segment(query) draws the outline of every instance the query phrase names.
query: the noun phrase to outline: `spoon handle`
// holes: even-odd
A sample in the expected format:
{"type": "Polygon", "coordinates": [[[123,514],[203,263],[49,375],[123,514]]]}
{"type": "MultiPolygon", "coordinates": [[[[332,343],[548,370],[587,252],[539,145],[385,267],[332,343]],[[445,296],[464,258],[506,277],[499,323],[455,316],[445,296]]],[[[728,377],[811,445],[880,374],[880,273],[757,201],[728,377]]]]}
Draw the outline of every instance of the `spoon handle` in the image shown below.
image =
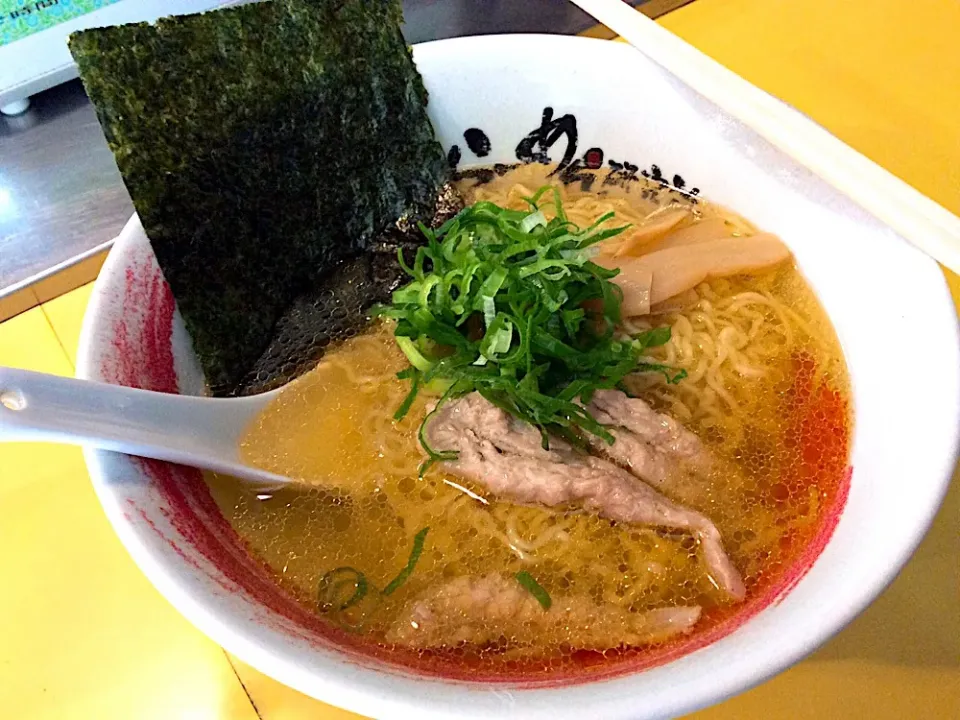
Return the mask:
{"type": "Polygon", "coordinates": [[[161,393],[4,367],[0,367],[0,441],[45,441],[81,445],[227,472],[236,472],[236,466],[241,464],[237,444],[246,425],[265,403],[265,398],[221,399],[161,393]]]}

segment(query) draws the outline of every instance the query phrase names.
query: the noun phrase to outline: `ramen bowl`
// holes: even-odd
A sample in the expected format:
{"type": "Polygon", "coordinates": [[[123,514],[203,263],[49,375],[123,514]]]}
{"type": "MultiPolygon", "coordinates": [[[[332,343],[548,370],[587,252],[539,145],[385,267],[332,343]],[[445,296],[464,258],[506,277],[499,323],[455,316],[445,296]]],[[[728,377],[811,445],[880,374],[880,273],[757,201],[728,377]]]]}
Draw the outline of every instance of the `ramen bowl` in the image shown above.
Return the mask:
{"type": "MultiPolygon", "coordinates": [[[[326,623],[282,592],[264,563],[252,556],[216,506],[198,470],[91,449],[85,455],[95,489],[121,541],[158,590],[203,632],[256,669],[310,696],[374,717],[659,718],[690,712],[741,691],[790,666],[845,625],[889,583],[922,538],[942,498],[955,463],[960,419],[960,352],[955,311],[939,267],[845,197],[628,46],[587,39],[516,35],[450,40],[416,46],[414,56],[430,94],[429,113],[445,153],[462,167],[518,162],[518,155],[611,172],[635,173],[726,206],[783,239],[832,320],[849,366],[855,418],[850,462],[842,491],[813,541],[780,582],[751,598],[727,621],[656,658],[529,680],[485,676],[481,670],[455,668],[433,676],[371,656],[349,637],[332,634],[326,623]],[[912,374],[901,359],[909,343],[920,367],[912,374]]],[[[205,383],[181,318],[137,218],[133,216],[117,240],[99,278],[84,323],[77,373],[83,378],[183,394],[202,394],[205,383]]]]}

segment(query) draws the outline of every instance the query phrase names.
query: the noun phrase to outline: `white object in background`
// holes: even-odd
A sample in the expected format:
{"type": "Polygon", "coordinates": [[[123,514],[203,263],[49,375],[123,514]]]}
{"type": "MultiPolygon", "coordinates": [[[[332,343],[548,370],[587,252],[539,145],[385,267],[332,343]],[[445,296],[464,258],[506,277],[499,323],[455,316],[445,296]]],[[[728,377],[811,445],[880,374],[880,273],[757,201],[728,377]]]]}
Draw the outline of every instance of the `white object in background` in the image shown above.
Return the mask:
{"type": "MultiPolygon", "coordinates": [[[[238,4],[238,0],[120,0],[115,3],[36,32],[6,45],[0,45],[0,108],[24,100],[34,94],[77,77],[77,69],[67,46],[67,39],[72,32],[88,28],[145,21],[150,23],[160,17],[201,12],[233,4],[238,4]]],[[[17,114],[4,110],[4,114],[17,114]]]]}
{"type": "Polygon", "coordinates": [[[248,465],[240,460],[239,449],[242,432],[280,390],[242,398],[215,398],[154,392],[104,383],[87,381],[0,366],[0,441],[43,441],[78,445],[162,460],[223,473],[257,482],[275,485],[290,481],[286,478],[248,465]]]}
{"type": "Polygon", "coordinates": [[[9,116],[15,116],[24,113],[30,106],[30,102],[29,98],[24,98],[19,100],[14,100],[4,105],[0,105],[0,113],[9,116]]]}
{"type": "Polygon", "coordinates": [[[956,273],[960,274],[960,218],[867,158],[788,105],[759,89],[620,0],[569,0],[616,33],[660,66],[748,127],[794,160],[825,180],[883,222],[909,242],[956,273]]]}

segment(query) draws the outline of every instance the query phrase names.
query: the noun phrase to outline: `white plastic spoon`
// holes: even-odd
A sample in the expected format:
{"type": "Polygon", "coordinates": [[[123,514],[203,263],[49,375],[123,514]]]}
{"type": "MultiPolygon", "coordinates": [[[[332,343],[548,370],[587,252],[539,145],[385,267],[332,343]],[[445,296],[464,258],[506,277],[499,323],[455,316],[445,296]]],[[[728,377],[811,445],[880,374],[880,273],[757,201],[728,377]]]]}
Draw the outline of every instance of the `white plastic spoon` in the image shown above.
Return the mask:
{"type": "Polygon", "coordinates": [[[262,409],[274,399],[280,390],[242,398],[212,398],[161,393],[4,367],[0,367],[0,441],[43,441],[79,445],[171,462],[224,473],[255,482],[272,484],[289,483],[291,479],[245,464],[240,458],[239,445],[243,431],[262,409]]]}

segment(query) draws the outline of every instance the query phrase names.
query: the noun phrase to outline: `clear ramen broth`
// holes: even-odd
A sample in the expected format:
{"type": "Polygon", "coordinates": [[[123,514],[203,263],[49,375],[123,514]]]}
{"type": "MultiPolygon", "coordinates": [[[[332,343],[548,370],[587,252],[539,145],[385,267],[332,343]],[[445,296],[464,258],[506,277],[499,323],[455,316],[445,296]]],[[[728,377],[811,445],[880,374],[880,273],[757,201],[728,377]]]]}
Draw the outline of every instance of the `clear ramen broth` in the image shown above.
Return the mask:
{"type": "MultiPolygon", "coordinates": [[[[803,555],[840,502],[844,489],[852,422],[849,383],[838,340],[819,302],[791,262],[764,273],[705,282],[641,320],[627,321],[627,332],[668,324],[672,339],[650,352],[651,358],[688,374],[674,385],[658,373],[630,377],[629,390],[696,433],[717,460],[702,482],[674,488],[670,498],[706,515],[719,528],[727,554],[742,576],[748,593],[742,602],[725,598],[706,570],[693,534],[615,522],[581,510],[518,505],[498,500],[485,489],[434,465],[421,480],[417,470],[424,457],[416,433],[432,398],[421,393],[412,411],[399,423],[392,420],[410,385],[395,376],[408,365],[386,320],[328,352],[317,368],[299,379],[248,429],[241,453],[253,464],[308,481],[311,485],[264,491],[227,477],[208,476],[209,487],[223,513],[253,553],[271,567],[280,586],[335,627],[360,637],[371,653],[429,671],[473,667],[486,676],[544,678],[626,663],[653,664],[736,624],[740,616],[792,577],[803,555]],[[395,628],[409,625],[410,603],[462,577],[513,576],[527,570],[554,601],[551,611],[520,613],[478,633],[454,635],[441,648],[411,646],[395,628]],[[643,633],[641,620],[650,609],[695,605],[703,610],[691,634],[665,639],[643,633]],[[331,587],[331,570],[348,567],[362,572],[372,589],[358,602],[341,611],[340,599],[351,594],[353,583],[331,587]],[[379,593],[408,564],[417,533],[429,528],[413,571],[395,593],[379,593]]],[[[611,209],[619,221],[641,227],[670,204],[691,210],[689,225],[720,224],[732,235],[756,232],[748,222],[701,199],[693,200],[641,180],[620,185],[558,183],[569,219],[583,227],[611,209]]],[[[528,164],[491,178],[461,180],[467,202],[489,200],[506,208],[525,209],[523,198],[550,181],[551,167],[528,164]]]]}

